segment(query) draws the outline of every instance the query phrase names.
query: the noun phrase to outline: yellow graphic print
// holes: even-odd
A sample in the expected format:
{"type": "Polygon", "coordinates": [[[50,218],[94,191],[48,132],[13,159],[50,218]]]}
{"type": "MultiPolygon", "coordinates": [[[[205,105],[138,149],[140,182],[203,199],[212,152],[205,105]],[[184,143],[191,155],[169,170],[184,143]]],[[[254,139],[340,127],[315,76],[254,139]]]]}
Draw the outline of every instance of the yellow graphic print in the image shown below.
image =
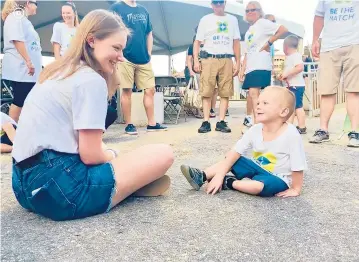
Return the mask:
{"type": "Polygon", "coordinates": [[[256,162],[264,169],[272,173],[273,173],[275,166],[277,162],[277,159],[274,154],[273,154],[269,152],[265,153],[259,152],[253,152],[253,157],[256,162]]]}
{"type": "Polygon", "coordinates": [[[354,1],[352,0],[335,0],[335,3],[338,4],[350,4],[354,1]]]}

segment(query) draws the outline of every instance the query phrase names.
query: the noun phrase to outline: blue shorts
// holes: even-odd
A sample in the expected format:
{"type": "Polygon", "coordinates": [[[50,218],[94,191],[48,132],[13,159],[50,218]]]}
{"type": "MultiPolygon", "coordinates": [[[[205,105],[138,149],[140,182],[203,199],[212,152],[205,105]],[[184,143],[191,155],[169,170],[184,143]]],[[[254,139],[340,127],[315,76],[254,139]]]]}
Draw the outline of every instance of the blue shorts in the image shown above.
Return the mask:
{"type": "Polygon", "coordinates": [[[271,71],[265,70],[255,70],[245,75],[245,77],[242,88],[244,90],[249,90],[249,88],[259,88],[263,89],[266,87],[271,85],[271,71]]]}
{"type": "Polygon", "coordinates": [[[249,178],[256,181],[262,182],[264,185],[263,189],[258,195],[262,197],[269,197],[274,196],[278,193],[284,191],[288,189],[288,185],[284,181],[278,177],[270,173],[261,167],[251,160],[247,158],[241,156],[237,162],[233,165],[231,171],[235,176],[236,178],[240,180],[244,178],[249,178]]]}
{"type": "Polygon", "coordinates": [[[293,87],[288,88],[294,93],[296,100],[296,105],[295,107],[296,109],[303,108],[303,98],[305,90],[305,87],[303,86],[296,86],[295,88],[293,87]]]}
{"type": "Polygon", "coordinates": [[[78,154],[71,154],[61,153],[50,150],[43,150],[39,154],[18,163],[13,159],[13,164],[12,187],[17,200],[23,208],[57,221],[76,219],[103,213],[109,210],[111,206],[112,197],[115,191],[115,186],[114,171],[112,165],[108,163],[90,166],[83,163],[78,154]]]}

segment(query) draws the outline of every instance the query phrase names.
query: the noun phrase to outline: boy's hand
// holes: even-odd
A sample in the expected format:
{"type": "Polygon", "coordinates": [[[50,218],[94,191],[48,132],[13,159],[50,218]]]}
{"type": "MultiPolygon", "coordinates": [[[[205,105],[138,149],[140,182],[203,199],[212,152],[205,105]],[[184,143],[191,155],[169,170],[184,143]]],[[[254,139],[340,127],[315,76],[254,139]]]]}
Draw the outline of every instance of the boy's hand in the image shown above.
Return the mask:
{"type": "Polygon", "coordinates": [[[292,188],[290,188],[286,190],[277,194],[277,195],[275,196],[284,198],[291,197],[295,197],[300,195],[300,193],[296,190],[292,188]]]}
{"type": "Polygon", "coordinates": [[[207,186],[206,193],[208,194],[212,194],[212,195],[216,194],[216,193],[221,191],[223,182],[225,175],[226,174],[216,174],[208,184],[207,186]]]}

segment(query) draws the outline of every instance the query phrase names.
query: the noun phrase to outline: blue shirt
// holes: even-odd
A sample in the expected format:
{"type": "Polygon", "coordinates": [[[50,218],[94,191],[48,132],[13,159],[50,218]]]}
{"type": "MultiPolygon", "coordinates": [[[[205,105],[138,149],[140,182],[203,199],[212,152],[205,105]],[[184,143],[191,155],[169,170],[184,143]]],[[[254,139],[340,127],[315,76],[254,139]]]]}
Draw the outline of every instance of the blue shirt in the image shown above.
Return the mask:
{"type": "Polygon", "coordinates": [[[152,23],[151,25],[149,14],[145,7],[141,5],[137,4],[137,7],[132,7],[123,2],[113,4],[110,8],[110,11],[117,13],[122,19],[126,26],[131,30],[131,34],[128,38],[126,47],[124,50],[124,57],[132,63],[137,64],[147,64],[150,60],[150,56],[147,49],[147,38],[148,34],[152,31],[152,23]]]}

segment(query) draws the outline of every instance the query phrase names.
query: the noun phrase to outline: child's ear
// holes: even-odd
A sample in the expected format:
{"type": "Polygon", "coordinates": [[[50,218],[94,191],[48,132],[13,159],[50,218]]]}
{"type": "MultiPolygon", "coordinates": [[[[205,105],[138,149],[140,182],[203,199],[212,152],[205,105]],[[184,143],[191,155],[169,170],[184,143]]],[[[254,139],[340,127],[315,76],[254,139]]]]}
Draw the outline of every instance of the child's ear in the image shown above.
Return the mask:
{"type": "Polygon", "coordinates": [[[286,108],[282,110],[281,113],[281,117],[287,117],[290,111],[289,112],[289,108],[286,108]]]}

